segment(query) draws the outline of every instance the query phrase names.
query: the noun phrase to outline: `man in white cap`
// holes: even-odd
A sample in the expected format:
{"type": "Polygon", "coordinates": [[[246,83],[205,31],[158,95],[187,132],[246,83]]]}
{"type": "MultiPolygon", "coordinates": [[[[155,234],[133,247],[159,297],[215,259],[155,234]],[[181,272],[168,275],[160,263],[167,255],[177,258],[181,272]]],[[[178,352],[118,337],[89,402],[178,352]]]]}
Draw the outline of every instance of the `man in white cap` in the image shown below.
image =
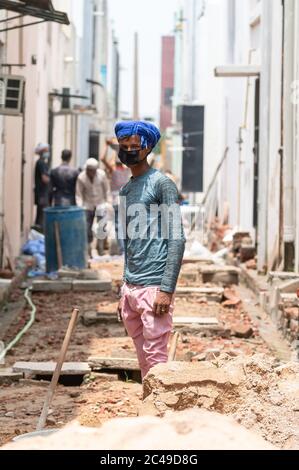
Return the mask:
{"type": "MultiPolygon", "coordinates": [[[[83,207],[86,211],[88,236],[89,250],[89,254],[91,254],[91,244],[93,240],[92,226],[93,225],[97,207],[102,204],[108,202],[110,199],[110,192],[109,183],[105,173],[103,170],[99,169],[99,162],[93,158],[89,158],[86,163],[85,170],[81,172],[77,180],[76,191],[76,202],[79,207],[83,207]]],[[[98,246],[99,254],[102,254],[103,248],[104,236],[103,240],[99,240],[98,246]]]]}
{"type": "Polygon", "coordinates": [[[36,163],[35,170],[35,204],[37,207],[35,224],[39,229],[43,230],[44,213],[44,209],[49,206],[50,181],[49,172],[48,161],[50,154],[50,148],[49,144],[39,143],[35,149],[35,154],[39,156],[39,158],[36,163]]]}

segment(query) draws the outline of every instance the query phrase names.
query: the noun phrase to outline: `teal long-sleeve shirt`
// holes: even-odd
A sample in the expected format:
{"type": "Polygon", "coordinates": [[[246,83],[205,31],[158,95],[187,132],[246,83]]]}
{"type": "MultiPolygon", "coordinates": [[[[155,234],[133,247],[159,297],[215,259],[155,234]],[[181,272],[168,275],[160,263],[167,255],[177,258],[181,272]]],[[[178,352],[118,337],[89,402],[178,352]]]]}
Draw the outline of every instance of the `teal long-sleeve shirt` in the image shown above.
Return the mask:
{"type": "Polygon", "coordinates": [[[151,168],[144,174],[129,181],[120,191],[120,222],[125,244],[125,261],[124,280],[132,285],[151,286],[159,286],[161,291],[171,293],[175,290],[185,248],[185,238],[182,224],[180,208],[178,201],[178,191],[176,186],[169,178],[158,171],[151,168]]]}

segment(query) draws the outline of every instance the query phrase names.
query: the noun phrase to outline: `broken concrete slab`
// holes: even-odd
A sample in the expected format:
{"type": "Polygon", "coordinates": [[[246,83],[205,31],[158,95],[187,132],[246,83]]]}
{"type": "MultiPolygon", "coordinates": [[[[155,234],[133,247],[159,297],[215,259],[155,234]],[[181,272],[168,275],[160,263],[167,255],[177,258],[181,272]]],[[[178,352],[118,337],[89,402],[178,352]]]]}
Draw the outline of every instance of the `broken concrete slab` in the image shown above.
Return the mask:
{"type": "Polygon", "coordinates": [[[216,287],[202,287],[198,288],[192,287],[178,287],[176,290],[176,295],[180,296],[189,295],[195,296],[204,297],[208,300],[206,301],[212,301],[220,303],[222,300],[224,292],[224,288],[216,287]]]}
{"type": "Polygon", "coordinates": [[[188,317],[174,316],[173,319],[173,324],[176,325],[188,325],[192,324],[201,325],[219,325],[219,323],[216,317],[188,317]]]}
{"type": "Polygon", "coordinates": [[[74,291],[90,292],[103,292],[110,291],[112,288],[112,284],[110,281],[92,280],[74,280],[72,284],[72,287],[74,291]]]}
{"type": "MultiPolygon", "coordinates": [[[[54,372],[56,366],[56,362],[48,361],[50,362],[16,362],[12,368],[14,372],[22,373],[28,375],[52,375],[54,372]]],[[[83,375],[91,373],[91,369],[87,362],[65,362],[62,367],[61,375],[83,375]]]]}
{"type": "Polygon", "coordinates": [[[72,269],[64,268],[64,267],[58,270],[58,277],[62,279],[76,279],[78,278],[80,274],[80,270],[78,269],[72,269]]]}
{"type": "Polygon", "coordinates": [[[299,281],[299,273],[290,272],[278,271],[270,271],[268,274],[268,281],[272,284],[273,281],[279,279],[277,280],[284,281],[291,281],[295,280],[299,281]]]}
{"type": "Polygon", "coordinates": [[[266,355],[242,356],[231,359],[225,353],[211,362],[177,363],[160,364],[151,369],[144,380],[144,394],[145,398],[140,410],[140,414],[159,416],[164,416],[170,412],[183,410],[196,407],[217,411],[223,414],[233,415],[235,419],[263,434],[267,428],[267,439],[283,447],[298,428],[298,418],[294,412],[298,405],[298,364],[292,368],[290,376],[282,378],[275,359],[266,355]],[[279,413],[277,407],[279,403],[279,413]]]}
{"type": "Polygon", "coordinates": [[[32,284],[32,288],[33,292],[68,292],[72,290],[72,281],[70,280],[38,280],[34,280],[32,284]]]}
{"type": "Polygon", "coordinates": [[[210,258],[199,257],[191,256],[187,256],[183,258],[183,265],[186,264],[191,263],[196,264],[194,263],[211,264],[215,264],[213,260],[210,258]]]}
{"type": "Polygon", "coordinates": [[[95,371],[106,369],[117,370],[126,370],[139,371],[140,369],[137,359],[126,358],[106,357],[94,357],[96,356],[88,358],[88,364],[91,369],[95,371]]]}
{"type": "Polygon", "coordinates": [[[220,266],[214,265],[216,266],[205,266],[199,269],[204,283],[208,283],[219,284],[224,286],[237,285],[239,284],[239,279],[240,269],[230,266],[220,266]]]}
{"type": "Polygon", "coordinates": [[[0,385],[7,384],[9,384],[13,382],[16,382],[22,379],[23,378],[23,374],[19,372],[14,372],[12,368],[2,368],[4,369],[0,369],[0,385]]]}
{"type": "Polygon", "coordinates": [[[112,374],[101,372],[92,372],[91,380],[93,378],[94,378],[109,382],[114,382],[119,380],[119,378],[117,374],[112,374]]]}
{"type": "Polygon", "coordinates": [[[186,272],[181,272],[179,279],[179,282],[184,282],[182,281],[191,282],[197,282],[199,278],[199,275],[197,271],[188,271],[186,272]]]}
{"type": "Polygon", "coordinates": [[[189,325],[174,325],[174,331],[178,331],[182,334],[204,337],[214,337],[216,336],[227,339],[231,337],[231,330],[221,325],[207,325],[191,324],[189,325]]]}
{"type": "Polygon", "coordinates": [[[181,362],[171,362],[173,363],[159,364],[151,369],[145,378],[143,383],[144,399],[153,394],[150,400],[154,398],[156,406],[156,397],[159,396],[158,402],[162,406],[158,406],[159,412],[167,410],[168,406],[174,410],[184,409],[186,407],[198,406],[209,407],[216,406],[216,400],[222,400],[224,391],[228,393],[232,394],[234,389],[246,378],[242,367],[238,367],[228,370],[225,368],[220,368],[210,362],[193,362],[189,363],[181,362]],[[172,404],[165,403],[165,399],[168,394],[172,404]]]}
{"type": "Polygon", "coordinates": [[[93,311],[87,311],[82,314],[81,319],[83,325],[86,326],[90,326],[98,324],[113,324],[118,323],[118,318],[116,313],[99,312],[93,311]]]}

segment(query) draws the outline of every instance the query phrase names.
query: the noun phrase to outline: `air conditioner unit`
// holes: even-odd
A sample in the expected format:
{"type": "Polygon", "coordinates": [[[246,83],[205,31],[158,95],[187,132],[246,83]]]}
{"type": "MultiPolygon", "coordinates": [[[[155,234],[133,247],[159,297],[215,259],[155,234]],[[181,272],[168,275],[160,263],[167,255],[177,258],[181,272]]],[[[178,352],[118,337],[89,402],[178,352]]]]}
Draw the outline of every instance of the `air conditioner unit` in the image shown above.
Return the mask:
{"type": "Polygon", "coordinates": [[[12,75],[0,75],[0,114],[5,115],[21,115],[23,112],[24,88],[25,82],[25,78],[20,76],[12,75]]]}

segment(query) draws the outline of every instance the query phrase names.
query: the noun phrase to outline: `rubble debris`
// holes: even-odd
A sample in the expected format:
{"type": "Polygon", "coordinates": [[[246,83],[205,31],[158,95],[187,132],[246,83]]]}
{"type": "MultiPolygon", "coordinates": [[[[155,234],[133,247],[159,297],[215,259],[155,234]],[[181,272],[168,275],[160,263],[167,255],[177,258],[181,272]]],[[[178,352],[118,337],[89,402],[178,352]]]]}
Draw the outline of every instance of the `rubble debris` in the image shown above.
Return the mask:
{"type": "Polygon", "coordinates": [[[245,264],[246,268],[250,270],[257,270],[257,264],[256,259],[252,259],[248,261],[245,264]]]}
{"type": "Polygon", "coordinates": [[[233,234],[233,250],[234,254],[238,254],[241,247],[244,239],[251,240],[250,233],[248,232],[237,232],[233,234]]]}
{"type": "Polygon", "coordinates": [[[197,288],[187,287],[178,287],[176,290],[176,295],[179,296],[190,295],[195,296],[204,297],[209,301],[218,302],[219,304],[222,300],[224,292],[224,289],[219,287],[201,287],[197,288]]]}
{"type": "Polygon", "coordinates": [[[232,328],[232,335],[233,335],[239,338],[243,338],[248,339],[252,337],[254,333],[254,332],[251,326],[247,324],[241,323],[236,323],[238,324],[234,324],[232,328]]]}
{"type": "Polygon", "coordinates": [[[241,303],[241,299],[238,297],[233,289],[226,288],[224,291],[224,298],[226,299],[223,303],[222,301],[222,306],[232,308],[234,308],[240,305],[241,303]]]}
{"type": "Polygon", "coordinates": [[[224,286],[237,285],[239,284],[239,278],[240,270],[237,268],[229,266],[218,266],[207,266],[200,268],[203,283],[211,283],[219,285],[219,284],[224,286]]]}
{"type": "Polygon", "coordinates": [[[245,263],[250,261],[254,261],[256,254],[256,249],[255,245],[252,244],[252,242],[248,244],[245,244],[243,240],[241,245],[239,255],[240,261],[241,263],[245,263]]]}
{"type": "MultiPolygon", "coordinates": [[[[282,448],[290,448],[290,437],[295,436],[298,428],[298,419],[293,410],[299,406],[298,397],[299,385],[299,363],[291,363],[278,368],[275,360],[264,355],[257,355],[250,357],[242,356],[230,359],[228,355],[222,355],[211,362],[176,362],[165,364],[160,364],[151,369],[144,381],[144,401],[140,409],[140,414],[150,414],[156,416],[164,416],[167,411],[179,411],[195,407],[203,408],[232,416],[240,423],[263,436],[270,442],[282,448]],[[279,405],[279,414],[276,410],[279,405]]],[[[292,445],[296,448],[295,437],[292,445]]]]}

